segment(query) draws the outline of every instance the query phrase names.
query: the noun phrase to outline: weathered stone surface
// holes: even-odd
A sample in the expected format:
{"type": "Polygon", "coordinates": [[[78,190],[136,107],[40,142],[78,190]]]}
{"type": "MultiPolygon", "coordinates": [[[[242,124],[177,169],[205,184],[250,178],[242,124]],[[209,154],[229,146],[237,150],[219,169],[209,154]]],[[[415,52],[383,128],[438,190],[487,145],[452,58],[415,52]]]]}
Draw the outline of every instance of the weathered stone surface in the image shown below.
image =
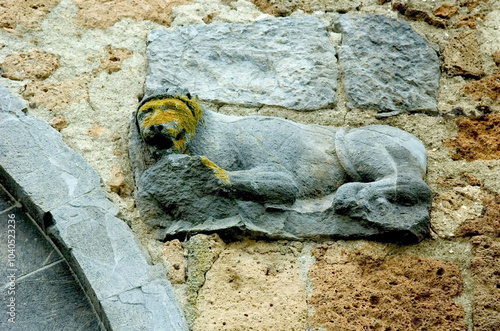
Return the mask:
{"type": "Polygon", "coordinates": [[[476,29],[477,27],[477,20],[478,18],[484,21],[485,17],[483,14],[476,14],[474,15],[469,15],[461,16],[459,17],[459,21],[456,23],[455,28],[459,28],[462,26],[467,26],[472,29],[476,29]]]}
{"type": "Polygon", "coordinates": [[[28,51],[30,52],[25,52],[8,56],[1,65],[3,70],[2,76],[13,80],[36,79],[44,79],[50,76],[59,66],[59,60],[55,55],[38,51],[28,51]]]}
{"type": "Polygon", "coordinates": [[[500,194],[489,194],[484,197],[484,206],[482,215],[476,217],[463,224],[461,227],[457,229],[456,236],[465,236],[488,235],[496,237],[500,237],[500,194]]]}
{"type": "Polygon", "coordinates": [[[105,56],[100,59],[101,65],[96,70],[95,75],[99,72],[104,70],[109,74],[116,72],[120,70],[124,61],[132,56],[133,54],[131,51],[124,48],[112,48],[109,46],[105,47],[105,52],[106,52],[105,56]]]}
{"type": "Polygon", "coordinates": [[[470,161],[475,160],[485,160],[500,159],[500,114],[489,114],[484,117],[475,119],[461,118],[457,120],[457,124],[458,130],[456,138],[451,138],[444,141],[444,145],[450,149],[451,157],[456,160],[463,159],[470,161]]]}
{"type": "MultiPolygon", "coordinates": [[[[0,144],[0,165],[17,183],[22,192],[13,192],[16,196],[20,196],[21,203],[27,203],[28,208],[35,208],[30,210],[34,215],[36,219],[42,219],[45,213],[93,190],[100,187],[100,178],[92,167],[77,153],[72,150],[63,142],[60,134],[44,121],[31,116],[27,116],[20,112],[15,113],[5,112],[0,119],[0,130],[3,134],[0,144]]],[[[2,109],[13,106],[19,108],[19,104],[7,99],[3,99],[11,102],[10,106],[2,104],[2,109]]]]}
{"type": "Polygon", "coordinates": [[[439,28],[446,28],[446,21],[433,15],[431,7],[434,4],[426,4],[425,2],[408,0],[392,0],[392,9],[397,11],[406,18],[410,20],[417,21],[423,21],[429,24],[439,28]]]}
{"type": "Polygon", "coordinates": [[[151,267],[132,233],[126,224],[117,218],[109,210],[116,207],[109,202],[109,206],[103,205],[101,201],[104,196],[91,197],[87,195],[79,199],[76,199],[63,206],[51,211],[54,223],[48,230],[50,235],[60,244],[65,246],[63,252],[68,260],[72,259],[77,261],[85,276],[100,300],[108,298],[144,284],[153,279],[158,278],[162,271],[155,267],[151,267]]]}
{"type": "Polygon", "coordinates": [[[147,53],[148,59],[148,71],[145,90],[147,94],[173,88],[184,88],[201,99],[224,103],[240,104],[249,106],[276,105],[299,110],[309,110],[327,107],[336,103],[336,93],[337,75],[335,50],[328,37],[325,25],[321,20],[312,17],[286,18],[258,21],[252,24],[224,24],[180,27],[171,32],[163,30],[154,30],[149,33],[147,53]]]}
{"type": "Polygon", "coordinates": [[[433,231],[442,238],[450,237],[454,237],[457,229],[468,220],[475,218],[480,216],[483,210],[483,205],[482,200],[484,193],[479,186],[466,186],[462,187],[454,187],[444,192],[437,194],[434,199],[432,209],[432,213],[434,220],[432,224],[433,231]]]}
{"type": "Polygon", "coordinates": [[[497,65],[498,66],[500,66],[500,50],[498,50],[494,52],[492,56],[494,61],[497,65]]]}
{"type": "Polygon", "coordinates": [[[26,105],[18,98],[14,96],[4,87],[0,85],[0,112],[12,112],[14,113],[19,112],[25,109],[26,109],[26,105]]]}
{"type": "Polygon", "coordinates": [[[26,202],[38,222],[44,227],[50,225],[47,231],[71,266],[107,329],[120,330],[187,330],[186,323],[170,285],[160,267],[151,265],[143,249],[125,223],[116,217],[118,210],[106,197],[98,175],[82,157],[63,142],[59,133],[42,120],[29,116],[17,110],[19,102],[12,102],[12,96],[0,97],[2,114],[0,121],[0,131],[8,133],[0,139],[0,177],[13,191],[13,195],[26,202]]]}
{"type": "Polygon", "coordinates": [[[473,31],[467,31],[456,35],[451,39],[443,51],[444,67],[448,73],[456,75],[465,75],[480,76],[484,74],[479,45],[476,35],[473,31]]]}
{"type": "Polygon", "coordinates": [[[154,21],[160,24],[170,25],[171,21],[170,17],[172,8],[192,1],[188,0],[170,0],[167,2],[151,2],[139,1],[117,0],[112,1],[88,0],[74,0],[75,5],[78,6],[78,15],[81,25],[87,28],[108,28],[120,20],[126,18],[132,18],[139,21],[145,19],[154,21]]]}
{"type": "Polygon", "coordinates": [[[165,279],[156,279],[148,283],[142,285],[138,288],[133,288],[127,291],[106,299],[101,302],[103,309],[108,317],[113,321],[112,330],[163,330],[167,331],[174,330],[188,330],[181,312],[177,304],[174,299],[175,295],[170,283],[165,279]]]}
{"type": "Polygon", "coordinates": [[[44,1],[36,0],[29,0],[21,2],[14,0],[7,0],[3,2],[3,9],[0,15],[0,27],[4,28],[13,29],[20,25],[30,28],[36,28],[45,16],[52,8],[58,4],[60,0],[48,0],[44,1]]]}
{"type": "Polygon", "coordinates": [[[217,234],[206,235],[204,234],[199,234],[192,237],[187,244],[187,249],[188,253],[187,260],[187,269],[188,271],[186,285],[186,294],[187,304],[184,308],[190,328],[192,329],[194,320],[198,317],[199,313],[197,309],[197,301],[199,292],[206,280],[206,273],[212,268],[214,263],[225,248],[225,244],[217,234]]]}
{"type": "Polygon", "coordinates": [[[342,44],[339,51],[340,57],[339,61],[344,77],[343,81],[348,100],[347,106],[351,108],[355,107],[377,109],[380,116],[388,116],[407,111],[436,111],[436,99],[440,73],[439,62],[436,52],[431,48],[426,40],[411,29],[408,23],[401,19],[397,20],[380,15],[354,15],[346,14],[341,16],[335,24],[335,28],[342,33],[342,44]]]}
{"type": "Polygon", "coordinates": [[[162,247],[162,258],[168,262],[167,272],[169,281],[173,284],[180,284],[186,282],[186,264],[184,260],[184,254],[181,242],[177,239],[175,239],[167,242],[166,241],[162,247]]]}
{"type": "Polygon", "coordinates": [[[58,115],[50,122],[50,126],[51,126],[58,131],[60,131],[65,128],[67,127],[68,123],[66,119],[63,115],[58,115]]]}
{"type": "Polygon", "coordinates": [[[109,320],[109,324],[114,330],[138,330],[140,326],[157,330],[186,330],[185,321],[170,284],[164,277],[163,270],[159,265],[151,266],[142,248],[126,224],[114,216],[117,212],[116,207],[104,197],[104,192],[97,191],[75,200],[51,212],[54,223],[49,229],[50,236],[59,244],[65,257],[75,265],[74,270],[87,287],[92,290],[95,297],[101,304],[104,314],[109,320]],[[148,291],[149,286],[154,287],[148,291]],[[159,322],[164,324],[161,328],[159,322]]]}
{"type": "Polygon", "coordinates": [[[198,331],[241,330],[306,330],[308,325],[307,313],[306,290],[304,282],[301,280],[300,267],[296,260],[292,250],[285,251],[285,247],[263,242],[245,241],[231,244],[221,253],[211,269],[206,273],[206,280],[203,287],[199,293],[197,306],[199,315],[194,324],[193,330],[198,331]]]}
{"type": "Polygon", "coordinates": [[[337,245],[338,244],[320,246],[312,252],[318,261],[310,268],[309,276],[315,286],[310,301],[314,309],[312,324],[327,330],[362,330],[367,329],[386,330],[466,330],[463,308],[453,302],[463,291],[461,272],[457,265],[432,259],[413,256],[400,256],[388,259],[369,256],[361,250],[352,252],[337,245]]]}
{"type": "Polygon", "coordinates": [[[161,237],[186,233],[225,231],[278,238],[363,237],[379,237],[399,241],[418,241],[426,235],[429,224],[430,190],[422,179],[425,173],[426,152],[420,141],[408,133],[391,127],[378,125],[357,129],[310,126],[272,117],[236,117],[223,115],[204,109],[200,120],[200,110],[194,99],[188,97],[156,96],[142,101],[138,115],[140,130],[136,120],[132,118],[130,152],[138,187],[137,202],[143,220],[161,237]],[[148,145],[140,137],[147,137],[148,145]],[[347,177],[354,181],[346,184],[347,177]]]}
{"type": "Polygon", "coordinates": [[[77,103],[83,100],[89,100],[88,90],[87,85],[90,80],[89,77],[76,77],[63,81],[31,81],[26,84],[26,88],[21,95],[31,103],[37,105],[42,105],[51,110],[59,111],[67,108],[74,103],[77,103]]]}
{"type": "Polygon", "coordinates": [[[477,81],[473,81],[464,86],[463,90],[466,94],[470,94],[475,101],[481,101],[488,98],[498,103],[500,96],[500,73],[496,73],[485,77],[477,81]]]}
{"type": "Polygon", "coordinates": [[[471,262],[471,271],[474,282],[474,309],[473,314],[474,326],[474,330],[483,331],[495,330],[500,329],[500,240],[497,238],[493,239],[486,236],[477,236],[472,239],[474,256],[471,262]]]}
{"type": "Polygon", "coordinates": [[[338,0],[334,1],[326,0],[251,0],[261,11],[278,17],[287,16],[299,10],[309,13],[317,11],[324,11],[345,13],[349,11],[361,8],[361,1],[357,0],[338,0]]]}
{"type": "Polygon", "coordinates": [[[448,19],[450,18],[458,12],[458,7],[453,4],[446,2],[445,2],[434,10],[433,14],[438,17],[448,19]]]}

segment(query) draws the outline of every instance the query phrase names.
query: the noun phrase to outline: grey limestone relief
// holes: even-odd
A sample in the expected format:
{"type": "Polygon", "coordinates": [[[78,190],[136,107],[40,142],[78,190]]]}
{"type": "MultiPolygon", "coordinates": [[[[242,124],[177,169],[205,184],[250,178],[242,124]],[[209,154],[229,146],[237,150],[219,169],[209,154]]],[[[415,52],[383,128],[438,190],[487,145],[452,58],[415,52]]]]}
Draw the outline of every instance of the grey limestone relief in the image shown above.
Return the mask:
{"type": "Polygon", "coordinates": [[[272,117],[231,117],[202,108],[192,96],[211,102],[238,104],[249,106],[276,105],[298,110],[310,110],[331,107],[337,103],[337,84],[344,84],[348,107],[376,109],[382,117],[409,111],[435,111],[439,69],[437,53],[405,22],[378,15],[360,16],[344,14],[331,27],[312,16],[257,21],[251,24],[221,24],[181,27],[172,31],[154,30],[149,33],[147,50],[148,70],[143,101],[131,123],[130,138],[130,155],[137,187],[137,203],[143,219],[162,238],[185,233],[225,231],[275,238],[299,239],[329,237],[355,238],[373,237],[406,242],[420,241],[429,230],[430,190],[424,180],[426,168],[426,152],[421,142],[409,133],[387,126],[376,125],[363,128],[337,128],[300,124],[272,117]],[[328,37],[328,29],[342,33],[338,64],[336,50],[328,37]],[[337,65],[344,78],[339,79],[337,65]]]}
{"type": "Polygon", "coordinates": [[[193,97],[173,94],[152,96],[143,100],[131,126],[130,152],[138,186],[137,203],[145,222],[156,229],[160,238],[181,233],[228,231],[272,238],[301,239],[315,239],[323,237],[375,237],[403,242],[414,242],[422,239],[428,231],[431,191],[423,179],[426,169],[426,151],[421,142],[409,133],[389,126],[375,125],[357,129],[298,124],[284,119],[263,116],[237,117],[219,114],[201,107],[193,97]]]}

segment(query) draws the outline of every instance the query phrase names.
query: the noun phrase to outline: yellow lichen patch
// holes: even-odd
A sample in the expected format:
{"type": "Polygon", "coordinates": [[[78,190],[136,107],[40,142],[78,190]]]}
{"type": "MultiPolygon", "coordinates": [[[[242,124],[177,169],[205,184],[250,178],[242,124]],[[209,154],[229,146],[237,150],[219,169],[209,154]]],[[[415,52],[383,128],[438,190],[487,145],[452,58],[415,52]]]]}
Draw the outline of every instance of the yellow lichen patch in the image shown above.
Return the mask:
{"type": "Polygon", "coordinates": [[[186,139],[184,136],[184,138],[177,140],[176,139],[173,143],[174,145],[174,149],[179,152],[183,153],[186,149],[186,139]]]}
{"type": "Polygon", "coordinates": [[[184,97],[169,97],[171,98],[154,99],[145,103],[145,104],[140,107],[139,111],[151,113],[152,114],[145,118],[141,125],[143,127],[149,127],[153,125],[165,124],[176,121],[180,130],[184,130],[193,136],[200,118],[203,112],[200,106],[190,98],[184,97]]]}
{"type": "Polygon", "coordinates": [[[229,178],[226,171],[219,167],[213,162],[207,158],[203,156],[201,161],[202,161],[203,164],[209,168],[213,169],[215,172],[215,176],[220,179],[223,180],[224,183],[227,184],[229,183],[229,178]]]}

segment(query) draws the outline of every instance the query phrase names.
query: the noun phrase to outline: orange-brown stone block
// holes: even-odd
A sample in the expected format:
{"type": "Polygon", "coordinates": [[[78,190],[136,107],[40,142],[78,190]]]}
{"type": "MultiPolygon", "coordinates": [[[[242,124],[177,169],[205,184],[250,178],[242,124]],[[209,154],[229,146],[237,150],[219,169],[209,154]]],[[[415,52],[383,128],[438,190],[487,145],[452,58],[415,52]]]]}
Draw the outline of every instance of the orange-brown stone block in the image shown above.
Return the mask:
{"type": "Polygon", "coordinates": [[[314,284],[314,289],[310,302],[315,312],[312,318],[312,322],[329,330],[466,330],[464,319],[464,309],[453,301],[462,293],[462,279],[460,270],[455,264],[417,256],[403,256],[379,260],[359,254],[354,254],[334,245],[329,247],[321,246],[313,252],[317,259],[316,263],[311,269],[309,275],[314,284]]]}
{"type": "Polygon", "coordinates": [[[42,80],[50,76],[59,66],[59,60],[55,55],[34,50],[8,56],[1,65],[3,71],[2,76],[13,80],[36,79],[42,80]]]}
{"type": "Polygon", "coordinates": [[[470,94],[474,100],[479,101],[486,97],[487,97],[494,101],[498,100],[500,96],[500,72],[492,75],[485,77],[478,81],[474,81],[464,86],[463,90],[466,94],[470,94]]]}
{"type": "Polygon", "coordinates": [[[474,303],[473,318],[475,331],[485,331],[500,330],[500,240],[490,238],[486,236],[477,236],[472,239],[474,255],[475,255],[471,262],[471,270],[474,283],[474,303]]]}
{"type": "Polygon", "coordinates": [[[433,14],[438,17],[448,19],[450,18],[458,12],[458,8],[454,5],[449,3],[443,3],[442,5],[437,8],[433,11],[433,14]]]}
{"type": "Polygon", "coordinates": [[[475,33],[472,31],[467,31],[454,36],[449,42],[443,51],[444,69],[449,73],[453,75],[468,75],[478,77],[484,74],[483,66],[479,49],[479,43],[475,33]]]}
{"type": "Polygon", "coordinates": [[[3,0],[0,5],[0,28],[15,29],[19,25],[31,28],[38,27],[39,24],[45,16],[54,6],[58,4],[60,0],[3,0]]]}
{"type": "Polygon", "coordinates": [[[484,207],[484,213],[481,217],[477,217],[465,223],[457,230],[456,235],[459,236],[492,235],[493,236],[500,237],[500,194],[490,194],[485,196],[483,203],[484,207]]]}
{"type": "Polygon", "coordinates": [[[170,25],[171,21],[170,15],[173,7],[191,2],[188,0],[178,0],[156,1],[138,0],[134,1],[124,0],[112,0],[108,1],[96,0],[72,0],[79,9],[78,15],[80,22],[84,27],[91,28],[107,28],[113,25],[118,21],[124,18],[132,18],[138,20],[150,20],[165,25],[170,25]]]}
{"type": "Polygon", "coordinates": [[[481,159],[484,160],[500,159],[500,114],[490,114],[481,118],[475,119],[464,118],[457,120],[458,132],[456,138],[449,139],[444,142],[445,146],[455,150],[452,153],[452,158],[456,160],[461,159],[465,159],[469,161],[481,159]]]}

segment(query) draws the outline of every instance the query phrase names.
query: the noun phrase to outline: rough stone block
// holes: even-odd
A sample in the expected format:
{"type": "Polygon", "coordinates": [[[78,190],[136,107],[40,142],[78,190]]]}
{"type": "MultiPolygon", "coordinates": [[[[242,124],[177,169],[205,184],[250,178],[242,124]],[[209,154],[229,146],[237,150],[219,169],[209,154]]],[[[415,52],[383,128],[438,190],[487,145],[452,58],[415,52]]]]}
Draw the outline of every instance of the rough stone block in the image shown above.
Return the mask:
{"type": "Polygon", "coordinates": [[[408,23],[401,19],[397,20],[380,15],[357,15],[343,14],[335,24],[335,28],[342,33],[342,43],[339,51],[341,68],[344,78],[343,83],[348,100],[347,106],[351,108],[369,108],[379,110],[379,116],[388,116],[407,111],[437,111],[436,100],[440,74],[439,61],[436,53],[424,38],[411,29],[408,23]]]}
{"type": "Polygon", "coordinates": [[[443,66],[450,75],[467,75],[477,77],[484,75],[484,72],[480,49],[478,40],[474,31],[467,31],[456,35],[449,41],[442,54],[444,63],[443,66]]]}
{"type": "Polygon", "coordinates": [[[147,52],[148,64],[145,92],[149,94],[171,88],[185,88],[202,99],[216,102],[238,104],[249,106],[276,105],[299,110],[310,110],[328,107],[336,103],[336,93],[337,75],[335,50],[328,37],[325,25],[321,20],[312,17],[286,18],[258,21],[252,24],[224,24],[180,27],[173,31],[154,30],[149,33],[147,52]]]}
{"type": "Polygon", "coordinates": [[[314,289],[309,302],[315,310],[311,318],[311,325],[317,329],[336,330],[388,329],[405,330],[466,330],[464,308],[453,301],[463,293],[463,283],[460,268],[456,264],[423,257],[404,255],[388,258],[374,247],[364,247],[358,250],[351,250],[334,244],[318,246],[311,254],[317,259],[309,272],[309,277],[313,282],[314,289]]]}
{"type": "Polygon", "coordinates": [[[500,240],[497,238],[491,238],[487,236],[477,236],[472,239],[474,257],[471,262],[471,272],[474,282],[474,309],[473,313],[474,319],[474,329],[479,331],[496,330],[500,328],[500,276],[499,272],[500,240]]]}

